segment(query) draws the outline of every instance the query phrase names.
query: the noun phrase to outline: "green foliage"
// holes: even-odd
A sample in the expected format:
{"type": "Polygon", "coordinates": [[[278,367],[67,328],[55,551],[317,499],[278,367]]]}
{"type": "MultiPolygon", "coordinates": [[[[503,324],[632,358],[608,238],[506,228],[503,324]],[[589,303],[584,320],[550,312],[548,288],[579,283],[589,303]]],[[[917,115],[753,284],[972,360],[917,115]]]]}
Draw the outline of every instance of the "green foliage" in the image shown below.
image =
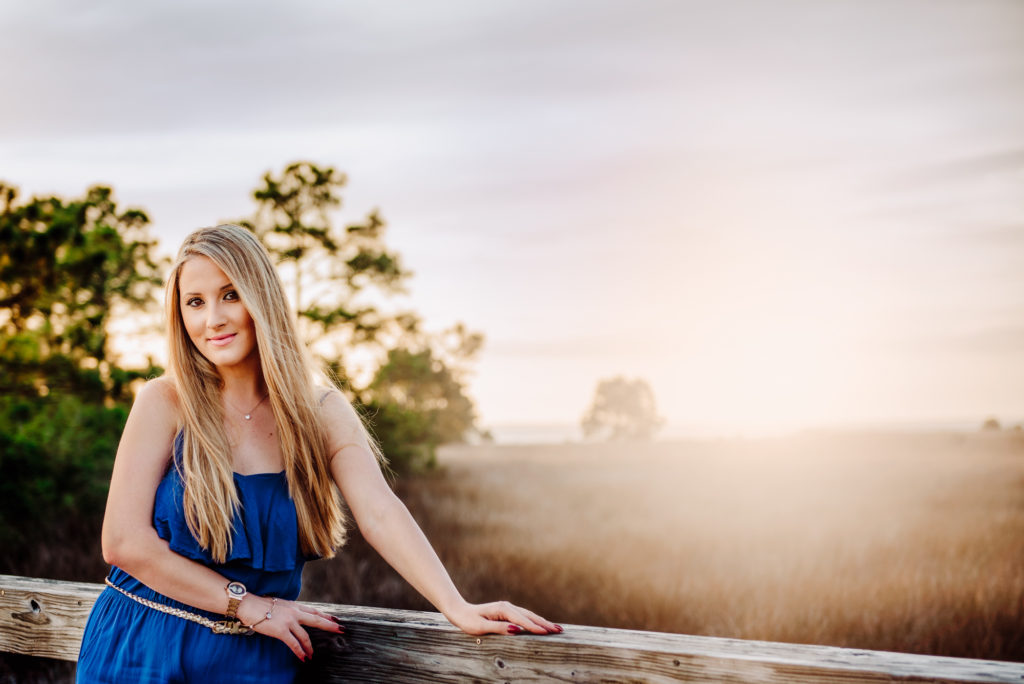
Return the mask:
{"type": "Polygon", "coordinates": [[[646,381],[639,379],[629,381],[622,377],[616,377],[611,379],[601,381],[597,388],[593,402],[582,421],[584,436],[588,438],[603,434],[608,440],[632,439],[649,440],[664,423],[664,419],[657,416],[653,393],[646,381]]]}
{"type": "Polygon", "coordinates": [[[67,528],[70,523],[101,518],[111,469],[126,416],[133,380],[161,372],[152,363],[145,369],[124,369],[109,357],[107,328],[113,308],[120,306],[129,311],[154,304],[160,265],[152,256],[156,241],[148,237],[148,217],[138,209],[119,210],[108,187],[91,187],[82,198],[37,197],[18,203],[18,189],[0,182],[0,473],[0,546],[14,550],[47,531],[67,528]]]}
{"type": "Polygon", "coordinates": [[[377,401],[393,404],[423,416],[433,439],[437,443],[462,441],[464,434],[473,427],[475,416],[474,405],[463,393],[463,387],[455,378],[443,361],[434,358],[430,348],[417,352],[402,348],[388,350],[387,361],[378,369],[366,392],[377,401]]]}
{"type": "Polygon", "coordinates": [[[29,398],[14,396],[0,396],[0,503],[0,547],[15,549],[69,517],[96,518],[102,515],[113,461],[128,411],[124,405],[107,408],[70,395],[52,393],[46,397],[29,398]]]}
{"type": "MultiPolygon", "coordinates": [[[[149,368],[121,369],[107,351],[111,311],[141,309],[154,304],[165,262],[154,258],[155,241],[148,236],[148,216],[138,209],[119,210],[109,188],[91,187],[82,198],[37,197],[19,203],[16,188],[0,182],[0,473],[0,544],[9,549],[27,541],[26,530],[37,532],[66,519],[98,519],[102,514],[112,464],[131,398],[133,381],[163,372],[150,361],[149,368]]],[[[405,474],[434,468],[438,444],[461,440],[475,422],[473,403],[463,392],[465,365],[481,347],[483,338],[458,325],[436,337],[422,333],[420,317],[412,310],[389,315],[355,301],[360,292],[372,286],[386,293],[404,292],[403,281],[411,275],[384,243],[385,223],[375,209],[362,221],[335,231],[329,213],[340,206],[344,174],[298,161],[276,177],[268,173],[254,195],[258,209],[248,226],[263,240],[294,288],[294,304],[308,342],[335,344],[318,355],[368,419],[394,469],[405,474]],[[387,358],[366,389],[353,388],[341,350],[364,345],[386,352],[387,358]]]]}
{"type": "Polygon", "coordinates": [[[375,209],[364,220],[335,231],[330,214],[341,206],[340,192],[348,179],[333,168],[302,161],[290,164],[278,177],[268,172],[253,194],[258,206],[252,220],[239,221],[257,234],[277,261],[284,280],[291,282],[293,301],[306,340],[340,386],[355,395],[371,414],[370,421],[391,464],[399,473],[433,468],[437,444],[462,440],[465,433],[474,427],[475,416],[472,401],[463,394],[463,365],[481,348],[483,336],[469,333],[459,324],[436,339],[420,331],[421,319],[413,310],[386,315],[374,306],[362,305],[355,300],[364,289],[374,287],[386,294],[405,292],[403,282],[413,274],[402,267],[399,256],[388,250],[384,242],[385,223],[375,209]],[[387,357],[367,388],[355,388],[346,369],[344,353],[363,345],[386,353],[387,357]]]}
{"type": "Polygon", "coordinates": [[[399,348],[388,351],[387,362],[380,367],[369,385],[359,393],[355,402],[365,416],[396,474],[405,474],[427,471],[436,467],[436,448],[443,442],[461,441],[465,432],[473,426],[474,416],[473,403],[462,393],[462,389],[442,362],[432,358],[429,349],[418,353],[399,348]]]}
{"type": "Polygon", "coordinates": [[[430,422],[430,417],[421,412],[404,407],[394,402],[369,400],[364,403],[360,402],[360,410],[368,415],[372,429],[388,459],[390,468],[397,474],[411,474],[432,470],[437,466],[436,449],[438,443],[430,422]]]}
{"type": "Polygon", "coordinates": [[[120,304],[135,310],[154,303],[154,289],[160,285],[159,264],[152,256],[156,241],[149,238],[146,213],[136,209],[118,210],[110,188],[92,186],[82,198],[67,200],[55,197],[36,198],[17,204],[18,189],[0,182],[0,363],[0,387],[6,395],[36,396],[57,391],[99,400],[129,400],[129,382],[159,370],[153,367],[131,371],[119,369],[108,359],[106,327],[113,307],[120,304]]]}
{"type": "Polygon", "coordinates": [[[388,294],[404,292],[404,281],[413,274],[403,269],[398,255],[389,251],[384,242],[385,223],[374,209],[363,222],[349,225],[341,233],[332,226],[331,212],[341,206],[340,191],[347,181],[346,176],[331,167],[320,167],[310,162],[300,161],[288,165],[279,177],[265,173],[262,186],[252,192],[258,206],[254,218],[239,222],[255,232],[290,279],[293,290],[293,305],[300,319],[307,324],[306,336],[311,340],[346,333],[343,343],[347,346],[369,343],[379,344],[381,334],[399,334],[416,328],[420,321],[415,311],[389,316],[382,314],[376,307],[359,305],[353,299],[370,285],[388,294]]]}

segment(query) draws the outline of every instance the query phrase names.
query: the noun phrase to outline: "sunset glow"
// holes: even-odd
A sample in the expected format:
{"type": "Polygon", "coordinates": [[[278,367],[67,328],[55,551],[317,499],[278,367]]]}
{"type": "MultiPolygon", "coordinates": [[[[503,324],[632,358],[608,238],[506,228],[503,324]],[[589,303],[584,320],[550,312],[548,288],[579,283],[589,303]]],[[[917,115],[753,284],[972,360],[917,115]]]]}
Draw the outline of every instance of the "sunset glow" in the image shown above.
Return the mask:
{"type": "MultiPolygon", "coordinates": [[[[0,55],[24,65],[15,75],[16,105],[0,113],[2,174],[26,193],[76,193],[92,183],[111,183],[122,205],[145,207],[167,255],[193,227],[244,217],[253,209],[249,193],[266,170],[303,157],[334,165],[350,176],[337,226],[379,208],[388,225],[387,240],[414,273],[408,297],[369,297],[387,310],[414,308],[435,332],[461,321],[487,338],[469,387],[485,427],[518,424],[577,426],[600,380],[620,374],[648,381],[670,433],[764,434],[808,427],[871,424],[976,424],[991,415],[1010,425],[1024,421],[1024,231],[1024,137],[1019,28],[1024,9],[1015,3],[737,2],[586,6],[587,22],[578,21],[582,6],[452,3],[449,12],[345,6],[281,32],[268,8],[245,29],[252,41],[221,43],[235,19],[211,17],[208,37],[174,40],[186,17],[168,9],[157,22],[144,5],[69,7],[60,20],[26,3],[0,9],[0,55]],[[50,72],[80,25],[93,26],[96,48],[62,70],[74,109],[52,106],[50,72]],[[316,44],[324,67],[313,83],[277,74],[273,50],[316,44]],[[116,64],[117,86],[146,92],[125,112],[108,93],[76,85],[116,64]],[[171,64],[155,92],[149,63],[171,64]],[[293,106],[302,91],[304,119],[293,106]],[[266,73],[252,89],[252,70],[266,73]]],[[[135,319],[122,321],[113,346],[126,357],[165,354],[160,337],[132,338],[135,319]]]]}

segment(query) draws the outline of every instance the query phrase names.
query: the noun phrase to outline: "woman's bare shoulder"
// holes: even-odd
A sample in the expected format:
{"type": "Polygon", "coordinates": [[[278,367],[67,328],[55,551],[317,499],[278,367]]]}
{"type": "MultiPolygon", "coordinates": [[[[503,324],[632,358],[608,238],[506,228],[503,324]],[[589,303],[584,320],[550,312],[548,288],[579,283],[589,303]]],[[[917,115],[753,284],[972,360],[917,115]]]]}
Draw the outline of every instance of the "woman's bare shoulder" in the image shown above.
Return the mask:
{"type": "Polygon", "coordinates": [[[348,444],[364,442],[361,426],[361,421],[350,402],[338,388],[325,388],[319,387],[316,392],[320,402],[321,411],[328,434],[328,439],[332,452],[337,450],[348,444]]]}
{"type": "Polygon", "coordinates": [[[318,386],[315,391],[321,410],[322,415],[329,419],[336,419],[340,416],[347,416],[348,412],[352,410],[350,402],[340,390],[333,387],[327,388],[318,386]]]}
{"type": "Polygon", "coordinates": [[[136,395],[133,410],[137,407],[148,422],[153,423],[153,428],[170,429],[175,433],[181,424],[179,399],[176,386],[172,378],[165,375],[149,379],[139,390],[136,395]]]}

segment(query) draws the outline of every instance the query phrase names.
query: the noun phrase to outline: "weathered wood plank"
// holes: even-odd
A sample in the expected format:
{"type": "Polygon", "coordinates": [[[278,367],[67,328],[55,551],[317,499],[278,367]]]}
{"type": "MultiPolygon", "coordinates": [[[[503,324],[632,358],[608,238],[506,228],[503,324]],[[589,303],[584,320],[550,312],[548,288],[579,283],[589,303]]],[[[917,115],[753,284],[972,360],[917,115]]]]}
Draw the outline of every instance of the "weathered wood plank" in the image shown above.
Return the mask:
{"type": "MultiPolygon", "coordinates": [[[[316,653],[309,669],[307,681],[423,682],[425,677],[435,682],[529,682],[552,681],[579,682],[764,682],[768,683],[825,682],[1024,682],[1024,664],[792,644],[753,641],[569,625],[561,635],[472,637],[454,629],[437,613],[347,607],[345,637],[313,634],[316,653]]],[[[335,612],[330,604],[312,604],[327,612],[335,612]]]]}
{"type": "MultiPolygon", "coordinates": [[[[471,637],[453,627],[438,613],[394,610],[330,604],[312,604],[343,619],[347,634],[339,636],[312,630],[316,656],[303,672],[303,680],[322,682],[525,682],[548,681],[581,682],[672,682],[689,681],[789,683],[810,682],[1024,682],[1024,664],[837,648],[833,647],[751,641],[569,625],[563,634],[471,637]]],[[[104,586],[0,575],[0,651],[71,660],[76,660],[88,610],[104,586]]]]}
{"type": "Polygon", "coordinates": [[[68,582],[56,580],[0,575],[0,651],[65,660],[76,660],[89,610],[104,585],[68,582]]]}

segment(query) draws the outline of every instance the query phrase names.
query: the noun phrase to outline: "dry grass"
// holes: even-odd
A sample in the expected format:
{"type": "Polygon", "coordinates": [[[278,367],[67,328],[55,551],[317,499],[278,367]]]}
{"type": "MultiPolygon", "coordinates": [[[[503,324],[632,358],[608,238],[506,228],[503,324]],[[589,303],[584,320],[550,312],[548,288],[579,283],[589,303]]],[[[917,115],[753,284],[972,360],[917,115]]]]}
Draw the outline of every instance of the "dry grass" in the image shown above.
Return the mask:
{"type": "MultiPolygon", "coordinates": [[[[441,453],[442,473],[401,483],[397,490],[423,528],[466,598],[480,602],[506,598],[559,622],[983,658],[1024,661],[1024,439],[1014,434],[938,435],[821,435],[785,439],[634,445],[574,445],[527,447],[449,447],[441,453]]],[[[302,598],[307,600],[432,610],[356,533],[337,559],[307,564],[302,598]]],[[[99,521],[75,521],[21,555],[0,554],[1,572],[99,583],[107,570],[99,551],[99,521]]],[[[67,681],[73,664],[0,654],[0,681],[67,681]]]]}
{"type": "MultiPolygon", "coordinates": [[[[448,447],[442,454],[443,474],[403,484],[400,494],[423,526],[464,595],[475,602],[507,598],[560,622],[997,659],[1024,660],[1024,442],[1017,435],[904,435],[810,434],[786,439],[633,445],[568,445],[525,447],[448,447]]],[[[358,540],[338,561],[311,564],[306,575],[305,598],[426,609],[430,607],[358,540]]]]}

